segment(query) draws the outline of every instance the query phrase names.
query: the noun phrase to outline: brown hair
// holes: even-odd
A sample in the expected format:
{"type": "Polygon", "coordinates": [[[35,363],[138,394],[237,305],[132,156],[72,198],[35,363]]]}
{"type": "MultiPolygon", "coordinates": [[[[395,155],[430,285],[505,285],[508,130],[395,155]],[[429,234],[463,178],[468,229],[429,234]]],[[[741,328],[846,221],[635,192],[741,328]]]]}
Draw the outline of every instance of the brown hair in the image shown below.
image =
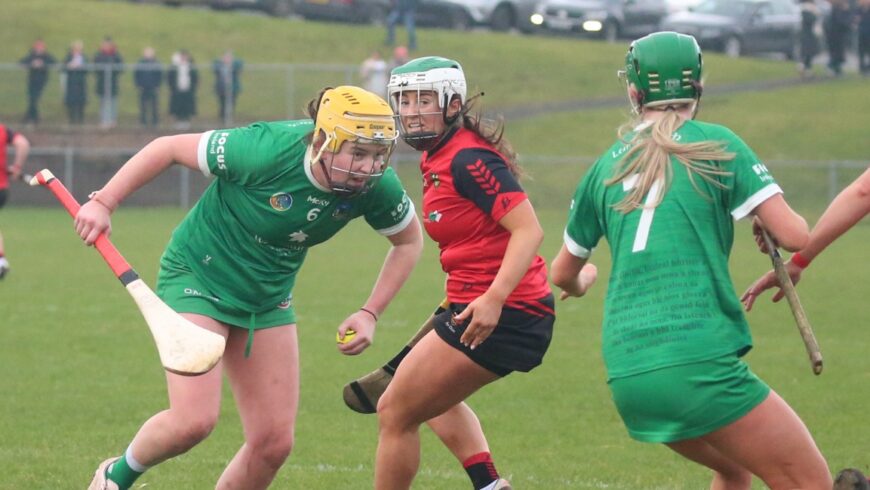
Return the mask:
{"type": "Polygon", "coordinates": [[[469,98],[463,106],[459,114],[462,127],[473,132],[490,144],[504,157],[506,165],[513,176],[519,180],[526,174],[517,162],[517,156],[511,144],[504,136],[504,120],[501,116],[495,120],[483,118],[481,110],[472,111],[476,108],[478,100],[483,92],[469,98]]]}
{"type": "MultiPolygon", "coordinates": [[[[617,184],[636,174],[638,175],[638,184],[614,207],[625,214],[637,208],[645,207],[643,200],[648,193],[653,183],[660,179],[664,181],[664,186],[649,207],[654,208],[660,204],[664,195],[670,184],[673,171],[670,161],[671,155],[686,168],[693,185],[698,192],[706,197],[695,181],[695,175],[720,188],[725,186],[716,178],[730,174],[715,163],[735,158],[735,153],[725,151],[723,142],[709,141],[682,144],[675,141],[673,135],[685,121],[677,112],[677,108],[672,105],[665,109],[665,115],[649,127],[637,131],[626,144],[634,144],[622,157],[616,167],[613,176],[604,183],[608,185],[617,184]]],[[[621,127],[619,133],[621,139],[630,127],[635,127],[643,121],[638,117],[631,122],[621,127]]],[[[644,108],[648,110],[662,110],[651,108],[644,108]]]]}

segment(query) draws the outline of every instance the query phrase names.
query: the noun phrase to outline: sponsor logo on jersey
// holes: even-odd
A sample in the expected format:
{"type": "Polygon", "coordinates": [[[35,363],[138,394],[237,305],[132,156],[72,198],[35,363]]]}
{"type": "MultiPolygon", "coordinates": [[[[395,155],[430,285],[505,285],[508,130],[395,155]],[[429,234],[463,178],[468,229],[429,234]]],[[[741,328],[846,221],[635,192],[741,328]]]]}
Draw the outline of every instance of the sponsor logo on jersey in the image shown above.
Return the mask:
{"type": "Polygon", "coordinates": [[[293,200],[292,196],[288,193],[276,193],[271,196],[269,201],[272,208],[279,212],[283,212],[289,210],[293,204],[293,200]]]}
{"type": "Polygon", "coordinates": [[[225,146],[230,132],[221,132],[217,134],[215,142],[216,142],[216,146],[213,151],[216,156],[216,161],[218,168],[222,169],[222,170],[226,169],[225,160],[225,146]]]}
{"type": "Polygon", "coordinates": [[[428,214],[428,221],[431,222],[440,222],[441,218],[442,218],[443,214],[436,210],[433,211],[428,214]]]}
{"type": "Polygon", "coordinates": [[[292,293],[290,293],[286,299],[280,303],[277,307],[279,309],[289,309],[292,304],[292,293]]]}
{"type": "Polygon", "coordinates": [[[351,211],[353,207],[352,203],[348,202],[340,202],[336,207],[336,208],[333,212],[332,217],[337,220],[344,220],[349,218],[351,211]]]}
{"type": "Polygon", "coordinates": [[[774,179],[770,174],[768,168],[764,164],[759,162],[753,165],[752,168],[758,177],[764,182],[772,181],[774,179]]]}
{"type": "Polygon", "coordinates": [[[313,204],[317,206],[325,207],[329,205],[330,201],[326,199],[319,198],[309,195],[306,199],[307,202],[313,204]]]}
{"type": "Polygon", "coordinates": [[[301,231],[297,231],[290,234],[289,237],[292,242],[298,242],[300,243],[305,241],[308,237],[308,235],[304,232],[300,230],[301,231]]]}

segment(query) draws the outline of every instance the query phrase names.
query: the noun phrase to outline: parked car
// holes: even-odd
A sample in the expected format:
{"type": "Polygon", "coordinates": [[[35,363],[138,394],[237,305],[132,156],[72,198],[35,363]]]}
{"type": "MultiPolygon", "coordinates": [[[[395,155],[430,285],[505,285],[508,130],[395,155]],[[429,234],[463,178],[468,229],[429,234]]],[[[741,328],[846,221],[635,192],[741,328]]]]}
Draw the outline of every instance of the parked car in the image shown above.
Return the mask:
{"type": "Polygon", "coordinates": [[[542,0],[536,7],[531,19],[532,23],[540,28],[553,32],[574,33],[595,37],[613,42],[620,38],[636,38],[659,30],[660,22],[668,13],[668,7],[665,0],[542,0]]]}
{"type": "Polygon", "coordinates": [[[245,8],[261,10],[275,16],[285,17],[293,13],[293,7],[295,0],[209,0],[209,5],[215,9],[245,8]]]}
{"type": "Polygon", "coordinates": [[[538,0],[443,0],[462,9],[474,25],[487,26],[496,31],[506,31],[514,28],[524,32],[530,32],[534,27],[529,20],[538,0]]]}
{"type": "MultiPolygon", "coordinates": [[[[383,26],[392,7],[390,0],[296,0],[294,12],[308,19],[332,20],[357,23],[371,23],[383,26]]],[[[420,26],[453,28],[462,30],[470,28],[474,22],[465,9],[453,2],[445,0],[419,0],[416,15],[416,24],[420,26]]]]}
{"type": "Polygon", "coordinates": [[[693,35],[702,47],[720,51],[732,57],[748,54],[775,52],[782,53],[789,59],[794,59],[800,26],[800,13],[793,0],[706,0],[688,11],[676,13],[665,18],[662,23],[662,29],[693,35]]]}
{"type": "Polygon", "coordinates": [[[383,24],[391,8],[389,0],[298,0],[294,8],[295,13],[307,19],[333,20],[347,22],[383,24]]]}
{"type": "Polygon", "coordinates": [[[218,10],[237,8],[247,8],[261,10],[275,16],[287,16],[293,12],[293,6],[296,0],[129,0],[135,3],[160,3],[171,6],[206,6],[218,10]]]}

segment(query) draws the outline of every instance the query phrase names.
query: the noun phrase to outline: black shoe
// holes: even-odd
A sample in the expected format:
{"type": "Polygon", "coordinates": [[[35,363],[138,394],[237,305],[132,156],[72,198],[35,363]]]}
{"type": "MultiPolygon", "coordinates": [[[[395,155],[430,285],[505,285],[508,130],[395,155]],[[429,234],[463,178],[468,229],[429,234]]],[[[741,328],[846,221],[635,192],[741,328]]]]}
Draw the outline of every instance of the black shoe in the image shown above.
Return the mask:
{"type": "Polygon", "coordinates": [[[870,490],[870,483],[865,475],[860,470],[852,468],[847,468],[840,471],[835,478],[834,483],[833,490],[870,490]]]}

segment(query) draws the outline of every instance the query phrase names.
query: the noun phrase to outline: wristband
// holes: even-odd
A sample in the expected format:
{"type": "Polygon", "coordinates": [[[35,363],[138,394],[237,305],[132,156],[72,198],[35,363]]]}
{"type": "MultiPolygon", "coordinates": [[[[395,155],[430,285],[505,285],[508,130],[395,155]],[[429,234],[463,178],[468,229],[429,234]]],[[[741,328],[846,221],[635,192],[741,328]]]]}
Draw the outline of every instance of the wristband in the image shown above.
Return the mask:
{"type": "Polygon", "coordinates": [[[378,321],[378,316],[372,311],[364,307],[362,307],[361,306],[360,311],[363,311],[369,314],[373,317],[376,322],[378,321]]]}
{"type": "Polygon", "coordinates": [[[112,213],[117,207],[117,201],[106,197],[102,197],[100,191],[94,191],[88,196],[91,200],[95,201],[106,208],[112,213]]]}
{"type": "Polygon", "coordinates": [[[804,269],[810,265],[811,261],[806,259],[803,256],[802,257],[798,251],[791,256],[790,261],[792,263],[799,267],[799,268],[804,269]]]}

